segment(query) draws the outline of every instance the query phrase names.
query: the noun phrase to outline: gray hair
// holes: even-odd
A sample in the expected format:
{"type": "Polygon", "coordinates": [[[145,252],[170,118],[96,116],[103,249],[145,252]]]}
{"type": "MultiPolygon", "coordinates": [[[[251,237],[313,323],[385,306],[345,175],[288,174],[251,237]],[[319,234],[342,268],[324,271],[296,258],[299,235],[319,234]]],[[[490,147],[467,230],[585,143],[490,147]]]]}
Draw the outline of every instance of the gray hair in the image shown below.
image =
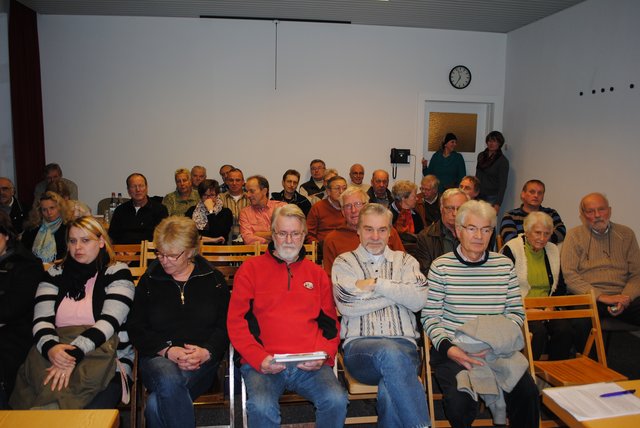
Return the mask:
{"type": "Polygon", "coordinates": [[[303,227],[303,232],[306,237],[307,231],[306,217],[303,212],[297,205],[293,204],[286,204],[275,209],[272,215],[271,222],[271,229],[272,233],[275,232],[275,226],[278,218],[282,217],[297,218],[301,223],[303,227]]]}
{"type": "Polygon", "coordinates": [[[603,194],[599,192],[593,192],[586,195],[581,199],[579,208],[581,214],[584,213],[584,203],[586,199],[592,197],[596,196],[602,198],[605,202],[608,208],[610,205],[607,197],[603,194]]]}
{"type": "Polygon", "coordinates": [[[400,201],[409,197],[413,191],[417,191],[417,186],[413,182],[406,180],[398,180],[392,188],[392,195],[395,201],[400,201]]]}
{"type": "Polygon", "coordinates": [[[435,187],[439,187],[440,182],[438,178],[434,175],[433,174],[429,174],[429,175],[424,176],[421,181],[421,185],[432,189],[435,187]]]}
{"type": "Polygon", "coordinates": [[[366,191],[364,191],[361,187],[357,186],[348,186],[346,190],[340,195],[339,200],[341,208],[344,204],[344,199],[356,194],[360,195],[362,200],[365,204],[369,202],[369,197],[366,191]]]}
{"type": "Polygon", "coordinates": [[[392,227],[392,222],[393,216],[392,212],[383,205],[376,203],[367,203],[362,209],[359,214],[357,227],[360,228],[365,215],[376,215],[385,216],[387,219],[389,227],[392,227]]]}
{"type": "Polygon", "coordinates": [[[451,188],[446,190],[442,193],[442,194],[440,198],[440,207],[442,208],[444,205],[444,201],[454,196],[458,195],[462,195],[467,199],[465,200],[469,201],[469,197],[465,192],[458,188],[451,188]]]}
{"type": "Polygon", "coordinates": [[[466,219],[469,214],[474,215],[490,222],[491,227],[496,227],[496,211],[490,204],[485,201],[471,200],[464,203],[458,210],[455,221],[456,226],[463,226],[466,219]]]}
{"type": "Polygon", "coordinates": [[[524,232],[528,233],[533,226],[540,224],[548,230],[553,232],[553,221],[551,217],[547,214],[543,212],[539,211],[535,211],[528,214],[524,219],[523,224],[524,232]]]}

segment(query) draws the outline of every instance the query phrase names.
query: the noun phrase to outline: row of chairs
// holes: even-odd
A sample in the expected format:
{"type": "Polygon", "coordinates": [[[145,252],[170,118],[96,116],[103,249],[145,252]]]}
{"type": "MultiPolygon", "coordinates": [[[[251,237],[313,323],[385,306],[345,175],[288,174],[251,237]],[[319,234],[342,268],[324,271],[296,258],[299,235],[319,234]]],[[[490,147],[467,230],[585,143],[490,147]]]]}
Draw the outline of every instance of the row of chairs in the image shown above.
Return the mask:
{"type": "MultiPolygon", "coordinates": [[[[199,250],[199,254],[215,266],[224,276],[230,288],[232,287],[234,277],[242,262],[251,257],[263,254],[267,251],[268,246],[263,244],[223,245],[217,245],[211,244],[206,241],[201,241],[199,250]]],[[[151,262],[156,258],[155,245],[152,241],[143,241],[139,244],[131,244],[113,245],[117,260],[129,264],[132,275],[137,282],[151,262]]],[[[305,245],[306,258],[315,263],[317,259],[317,243],[313,242],[305,245]]]]}

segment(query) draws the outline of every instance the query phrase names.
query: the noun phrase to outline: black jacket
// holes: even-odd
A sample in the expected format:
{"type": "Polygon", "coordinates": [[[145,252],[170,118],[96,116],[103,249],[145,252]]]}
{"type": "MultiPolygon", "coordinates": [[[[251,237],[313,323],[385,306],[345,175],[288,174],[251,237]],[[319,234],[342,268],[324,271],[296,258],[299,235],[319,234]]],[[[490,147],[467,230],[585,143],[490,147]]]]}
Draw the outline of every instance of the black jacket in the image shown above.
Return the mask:
{"type": "Polygon", "coordinates": [[[0,325],[0,382],[4,382],[8,393],[12,390],[18,368],[23,362],[33,342],[32,326],[33,318],[34,298],[37,287],[43,276],[42,262],[27,250],[18,242],[9,254],[0,260],[0,325]]]}
{"type": "Polygon", "coordinates": [[[152,241],[154,228],[159,224],[161,220],[168,216],[167,208],[163,205],[150,198],[148,202],[136,212],[131,199],[117,207],[115,211],[109,227],[109,235],[114,244],[136,244],[145,240],[152,241]]]}
{"type": "Polygon", "coordinates": [[[127,325],[131,340],[142,356],[152,356],[169,345],[182,346],[187,343],[208,349],[213,359],[220,362],[227,349],[229,341],[226,326],[226,318],[230,295],[223,275],[200,256],[194,258],[195,268],[183,287],[164,271],[157,259],[151,264],[137,285],[134,301],[127,325]],[[184,294],[184,304],[181,300],[181,287],[184,294]]]}
{"type": "MultiPolygon", "coordinates": [[[[66,225],[62,224],[59,228],[54,234],[56,245],[56,260],[62,259],[66,254],[67,250],[66,241],[66,225]]],[[[39,227],[35,227],[24,231],[21,240],[25,248],[31,251],[36,237],[39,229],[39,227]]]]}

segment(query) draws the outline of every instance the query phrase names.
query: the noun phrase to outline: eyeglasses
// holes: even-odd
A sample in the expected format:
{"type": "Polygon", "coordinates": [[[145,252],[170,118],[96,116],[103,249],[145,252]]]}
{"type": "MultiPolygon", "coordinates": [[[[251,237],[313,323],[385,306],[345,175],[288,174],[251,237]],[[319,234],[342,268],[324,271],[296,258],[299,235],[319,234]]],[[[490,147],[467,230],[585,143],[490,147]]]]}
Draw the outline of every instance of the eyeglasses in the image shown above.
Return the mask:
{"type": "Polygon", "coordinates": [[[0,187],[0,191],[10,191],[14,189],[11,187],[0,187]]]}
{"type": "Polygon", "coordinates": [[[493,232],[494,228],[492,227],[482,227],[480,228],[476,226],[470,225],[466,226],[464,225],[460,225],[460,227],[464,229],[468,232],[472,234],[475,234],[479,229],[483,235],[489,235],[493,232]]]}
{"type": "Polygon", "coordinates": [[[446,213],[453,213],[458,211],[459,209],[459,207],[455,206],[445,206],[443,207],[446,213]]]}
{"type": "Polygon", "coordinates": [[[215,193],[211,194],[205,193],[203,196],[203,198],[216,198],[217,195],[215,193]]]}
{"type": "Polygon", "coordinates": [[[158,259],[167,260],[165,261],[175,262],[184,254],[186,250],[177,255],[170,255],[162,253],[156,250],[155,254],[158,259]]]}
{"type": "Polygon", "coordinates": [[[357,202],[353,203],[344,204],[342,207],[342,208],[348,211],[350,211],[354,208],[359,209],[363,207],[365,203],[363,202],[357,202]]]}
{"type": "Polygon", "coordinates": [[[347,188],[347,186],[334,186],[330,188],[330,190],[335,191],[339,191],[344,192],[347,188]]]}
{"type": "Polygon", "coordinates": [[[299,231],[292,232],[278,231],[273,234],[279,238],[279,239],[284,240],[288,237],[295,241],[300,239],[304,236],[304,232],[297,232],[299,231]]]}

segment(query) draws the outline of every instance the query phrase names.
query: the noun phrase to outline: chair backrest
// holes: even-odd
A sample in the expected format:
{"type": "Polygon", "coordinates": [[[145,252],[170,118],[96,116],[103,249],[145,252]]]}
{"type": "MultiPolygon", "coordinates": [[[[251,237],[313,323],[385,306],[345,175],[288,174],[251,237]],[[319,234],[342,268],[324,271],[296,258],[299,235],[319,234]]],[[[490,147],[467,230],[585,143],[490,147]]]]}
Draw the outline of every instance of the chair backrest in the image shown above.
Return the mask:
{"type": "Polygon", "coordinates": [[[212,245],[202,241],[200,249],[200,254],[220,271],[224,276],[228,286],[231,289],[233,285],[233,281],[236,273],[243,261],[255,256],[259,253],[257,244],[235,245],[212,245]]]}
{"type": "Polygon", "coordinates": [[[142,262],[141,266],[147,268],[150,262],[157,258],[156,257],[155,249],[155,245],[153,241],[143,241],[142,246],[143,244],[142,253],[142,262]]]}
{"type": "Polygon", "coordinates": [[[116,253],[116,260],[129,264],[137,266],[142,266],[143,258],[144,245],[142,242],[138,244],[117,244],[113,245],[114,252],[116,253]]]}
{"type": "MultiPolygon", "coordinates": [[[[318,252],[317,241],[312,242],[304,245],[305,250],[306,254],[305,258],[315,263],[316,263],[318,256],[318,252]]],[[[259,245],[259,254],[262,254],[266,252],[268,248],[268,244],[259,245]]]]}
{"type": "Polygon", "coordinates": [[[129,269],[133,278],[133,281],[134,285],[137,285],[139,281],[141,276],[146,272],[146,268],[138,266],[136,267],[129,267],[129,269]]]}
{"type": "Polygon", "coordinates": [[[606,357],[601,328],[596,302],[595,296],[593,293],[590,294],[542,297],[528,297],[524,299],[527,321],[541,321],[557,319],[568,319],[587,318],[591,320],[591,330],[583,351],[582,355],[588,357],[594,344],[596,345],[596,353],[598,361],[605,367],[607,367],[606,357]]]}

